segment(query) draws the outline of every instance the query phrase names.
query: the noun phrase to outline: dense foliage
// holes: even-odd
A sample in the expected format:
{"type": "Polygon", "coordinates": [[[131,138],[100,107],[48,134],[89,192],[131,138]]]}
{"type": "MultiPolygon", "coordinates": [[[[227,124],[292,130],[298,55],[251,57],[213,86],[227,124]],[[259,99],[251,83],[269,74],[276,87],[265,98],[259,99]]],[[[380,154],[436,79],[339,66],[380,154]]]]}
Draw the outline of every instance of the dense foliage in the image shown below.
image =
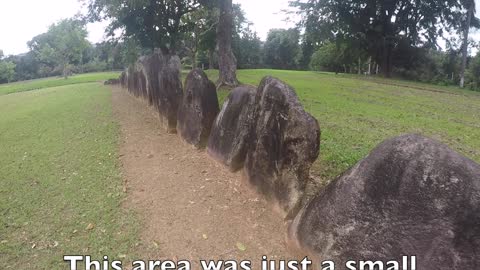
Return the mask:
{"type": "Polygon", "coordinates": [[[186,32],[189,26],[182,19],[188,14],[201,8],[201,6],[213,5],[213,1],[205,0],[139,0],[135,1],[125,0],[86,0],[89,11],[88,17],[91,21],[104,20],[109,20],[110,24],[108,30],[113,37],[116,31],[123,31],[123,38],[131,38],[139,41],[142,47],[151,49],[158,48],[167,53],[174,53],[178,49],[178,45],[182,37],[182,33],[186,32]]]}
{"type": "Polygon", "coordinates": [[[86,39],[88,32],[86,31],[84,23],[79,20],[71,19],[66,19],[55,24],[51,25],[48,31],[35,37],[30,41],[28,43],[30,50],[34,53],[37,60],[42,64],[42,68],[51,73],[56,68],[60,68],[63,75],[66,79],[70,71],[70,66],[74,63],[78,63],[82,61],[83,52],[88,45],[88,41],[86,39]]]}
{"type": "Polygon", "coordinates": [[[469,29],[480,27],[479,19],[473,16],[476,4],[471,0],[424,1],[402,0],[385,1],[381,0],[340,1],[336,0],[295,0],[290,3],[302,18],[298,27],[303,28],[301,64],[305,66],[309,62],[312,69],[340,72],[375,74],[380,71],[385,77],[396,76],[416,80],[446,84],[459,83],[462,77],[463,66],[468,66],[470,58],[466,57],[463,64],[462,58],[468,54],[467,48],[473,48],[472,43],[468,38],[469,29]]]}
{"type": "Polygon", "coordinates": [[[13,80],[15,72],[15,70],[16,64],[11,61],[6,61],[2,60],[4,55],[2,50],[0,50],[0,83],[5,82],[9,82],[13,80]]]}
{"type": "MultiPolygon", "coordinates": [[[[234,4],[232,11],[233,20],[231,46],[238,68],[307,69],[332,72],[390,76],[445,85],[461,85],[464,77],[466,87],[474,89],[480,87],[479,77],[480,55],[472,57],[472,49],[479,46],[469,38],[469,29],[480,27],[480,20],[475,17],[475,2],[471,0],[420,1],[408,0],[368,0],[350,1],[328,0],[292,0],[290,5],[301,19],[295,29],[271,29],[265,41],[261,40],[239,4],[234,4]]],[[[48,32],[38,35],[29,42],[30,52],[15,56],[0,57],[0,82],[23,80],[55,75],[121,69],[132,63],[141,55],[158,48],[167,53],[174,53],[179,55],[185,68],[219,68],[218,30],[221,14],[219,0],[82,0],[88,8],[87,21],[106,19],[111,23],[107,30],[112,38],[99,44],[91,44],[86,40],[85,20],[67,19],[51,26],[48,32]]]]}

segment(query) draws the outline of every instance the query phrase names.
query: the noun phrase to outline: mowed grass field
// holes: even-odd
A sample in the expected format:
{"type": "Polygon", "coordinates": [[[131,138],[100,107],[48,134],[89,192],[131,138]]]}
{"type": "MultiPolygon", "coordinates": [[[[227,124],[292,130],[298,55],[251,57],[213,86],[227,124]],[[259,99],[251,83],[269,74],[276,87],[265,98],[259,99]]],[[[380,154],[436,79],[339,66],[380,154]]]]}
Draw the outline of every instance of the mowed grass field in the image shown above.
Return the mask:
{"type": "Polygon", "coordinates": [[[52,87],[67,85],[83,83],[94,82],[102,82],[108,79],[118,77],[119,72],[103,72],[99,73],[82,74],[70,77],[67,80],[62,77],[50,78],[46,78],[14,83],[8,84],[0,84],[0,96],[12,93],[41,89],[52,87]]]}
{"type": "MultiPolygon", "coordinates": [[[[122,208],[121,203],[124,198],[118,158],[119,127],[112,117],[110,89],[96,82],[112,77],[117,77],[119,73],[97,73],[75,76],[66,81],[59,78],[30,81],[0,86],[0,269],[63,269],[66,265],[62,260],[64,254],[89,254],[99,259],[103,255],[126,261],[142,254],[135,254],[139,227],[135,214],[122,208]]],[[[439,87],[409,82],[310,72],[267,70],[239,70],[238,77],[242,83],[257,85],[264,76],[271,75],[282,79],[295,88],[306,110],[317,118],[322,129],[321,152],[318,161],[314,164],[313,173],[328,182],[363,158],[379,143],[387,138],[407,133],[419,133],[438,139],[475,161],[480,162],[480,94],[455,88],[439,87]]],[[[229,93],[223,89],[219,94],[221,102],[229,93]]],[[[216,81],[217,71],[208,71],[210,78],[216,81]]]]}
{"type": "MultiPolygon", "coordinates": [[[[377,145],[387,138],[407,133],[417,133],[434,138],[445,143],[455,150],[480,163],[480,93],[452,87],[443,87],[406,81],[392,80],[326,73],[293,71],[263,70],[241,70],[238,77],[241,82],[247,84],[258,85],[263,77],[269,75],[279,78],[294,87],[305,109],[319,121],[322,132],[320,157],[314,165],[313,173],[321,177],[324,182],[330,181],[363,158],[377,145]]],[[[217,72],[209,72],[210,79],[216,80],[217,72]]],[[[222,100],[227,94],[224,90],[219,96],[222,100]]]]}
{"type": "MultiPolygon", "coordinates": [[[[100,260],[104,254],[116,258],[125,255],[127,260],[136,254],[131,251],[137,240],[137,224],[134,213],[130,213],[120,207],[124,196],[122,180],[119,169],[118,152],[119,125],[113,121],[111,106],[111,93],[108,88],[98,83],[82,83],[18,93],[0,96],[0,269],[65,269],[67,264],[63,262],[63,255],[91,254],[100,260]]],[[[31,83],[38,84],[38,82],[28,82],[11,85],[15,88],[28,88],[31,83]]],[[[79,79],[94,80],[104,75],[94,74],[90,79],[85,74],[79,79]]],[[[71,78],[68,82],[77,82],[79,78],[71,78]]],[[[44,85],[52,85],[46,79],[44,85]]]]}

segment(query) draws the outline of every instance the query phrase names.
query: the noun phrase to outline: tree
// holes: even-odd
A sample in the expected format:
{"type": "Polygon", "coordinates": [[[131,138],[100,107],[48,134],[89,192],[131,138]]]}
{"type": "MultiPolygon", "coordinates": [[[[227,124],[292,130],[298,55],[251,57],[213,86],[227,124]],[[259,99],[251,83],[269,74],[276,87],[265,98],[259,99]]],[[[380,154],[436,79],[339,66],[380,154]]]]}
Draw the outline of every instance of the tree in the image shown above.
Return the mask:
{"type": "Polygon", "coordinates": [[[0,83],[2,82],[6,82],[8,83],[12,81],[15,75],[15,63],[14,63],[10,61],[6,61],[2,60],[4,57],[4,55],[3,50],[0,50],[0,83]]]}
{"type": "Polygon", "coordinates": [[[302,69],[307,70],[310,66],[311,59],[317,48],[318,50],[318,46],[316,43],[314,39],[312,39],[308,33],[302,34],[300,47],[301,53],[299,61],[299,68],[302,69]]]}
{"type": "MultiPolygon", "coordinates": [[[[250,24],[247,20],[240,4],[233,4],[233,20],[234,24],[232,34],[232,50],[237,62],[237,66],[241,68],[256,67],[260,65],[262,60],[262,43],[255,32],[250,29],[250,24]]],[[[219,12],[218,8],[207,8],[209,9],[204,9],[203,20],[196,20],[203,25],[203,30],[199,36],[199,40],[198,49],[201,53],[202,59],[207,59],[209,68],[214,68],[214,56],[217,43],[217,34],[216,30],[218,25],[219,17],[219,12]]]]}
{"type": "Polygon", "coordinates": [[[108,32],[111,36],[115,36],[115,31],[120,30],[123,32],[123,38],[133,39],[138,40],[142,47],[151,49],[160,48],[164,54],[176,54],[177,49],[183,33],[187,31],[186,26],[182,23],[182,19],[185,15],[197,10],[203,5],[208,5],[212,0],[139,0],[135,1],[127,0],[79,0],[86,2],[88,7],[88,19],[91,21],[108,20],[111,22],[108,28],[108,32]]]}
{"type": "Polygon", "coordinates": [[[40,77],[39,73],[40,65],[34,53],[30,51],[30,52],[21,55],[9,56],[5,61],[11,61],[16,65],[15,70],[15,74],[14,81],[29,80],[34,79],[40,77]]]}
{"type": "Polygon", "coordinates": [[[342,63],[338,56],[340,55],[337,46],[333,43],[327,43],[322,46],[312,55],[310,65],[310,69],[317,71],[338,71],[342,67],[342,63]]]}
{"type": "MultiPolygon", "coordinates": [[[[183,22],[185,27],[188,31],[184,33],[183,38],[183,46],[186,50],[188,55],[192,62],[192,68],[197,68],[197,54],[201,47],[210,41],[204,41],[205,38],[211,38],[205,34],[209,34],[214,29],[214,25],[215,18],[211,18],[213,13],[207,8],[199,8],[199,9],[184,16],[183,22]]],[[[207,45],[204,47],[212,47],[207,45]]]]}
{"type": "Polygon", "coordinates": [[[233,10],[232,0],[219,0],[219,9],[220,13],[219,18],[219,22],[217,26],[217,43],[218,51],[219,73],[219,78],[217,82],[217,87],[224,85],[232,87],[237,86],[239,83],[236,77],[237,61],[232,51],[232,33],[234,25],[233,10]]]}
{"type": "Polygon", "coordinates": [[[471,89],[478,90],[480,89],[480,52],[472,59],[471,64],[469,69],[470,81],[471,81],[470,86],[471,89]]]}
{"type": "Polygon", "coordinates": [[[283,69],[294,69],[297,65],[297,61],[300,51],[300,47],[299,42],[300,34],[298,29],[293,28],[288,30],[284,29],[273,29],[269,31],[264,47],[265,57],[265,64],[270,65],[271,67],[283,69]]]}
{"type": "Polygon", "coordinates": [[[237,59],[237,64],[239,68],[257,68],[263,65],[263,44],[256,32],[253,32],[250,28],[250,23],[248,26],[240,31],[234,35],[233,48],[234,53],[237,59]]]}
{"type": "Polygon", "coordinates": [[[15,69],[16,65],[12,62],[8,61],[0,61],[0,82],[6,82],[8,83],[12,81],[15,75],[15,69]]]}
{"type": "Polygon", "coordinates": [[[51,25],[46,33],[34,37],[28,44],[31,50],[34,51],[38,59],[45,65],[52,67],[60,67],[65,80],[68,76],[70,64],[81,62],[82,54],[89,43],[86,39],[88,33],[83,22],[76,19],[65,19],[55,24],[51,25]]]}
{"type": "Polygon", "coordinates": [[[472,17],[474,16],[475,10],[475,1],[473,0],[466,0],[465,5],[467,11],[465,24],[463,28],[464,36],[463,35],[462,56],[462,62],[460,74],[460,87],[464,89],[465,79],[465,72],[467,64],[468,50],[469,33],[471,25],[472,25],[472,17]]]}
{"type": "Polygon", "coordinates": [[[237,61],[237,68],[256,68],[263,64],[263,44],[256,32],[251,29],[252,23],[248,21],[242,8],[240,4],[234,4],[233,7],[234,24],[233,31],[232,49],[237,61]]]}
{"type": "Polygon", "coordinates": [[[214,69],[215,52],[217,43],[216,39],[217,39],[217,29],[219,14],[218,8],[214,5],[204,8],[204,31],[199,35],[198,46],[198,51],[206,52],[208,60],[208,69],[214,69]]]}
{"type": "Polygon", "coordinates": [[[349,1],[327,0],[294,0],[291,5],[297,8],[302,18],[301,24],[307,33],[312,32],[312,36],[318,37],[317,42],[321,43],[327,40],[333,41],[338,38],[357,44],[361,50],[366,51],[375,62],[380,63],[383,74],[388,78],[391,74],[393,63],[393,53],[400,40],[407,40],[410,46],[424,46],[437,47],[437,38],[443,35],[444,31],[455,27],[462,6],[459,0],[447,0],[443,1],[429,0],[418,1],[414,0],[367,0],[349,1]],[[315,28],[321,28],[323,32],[319,34],[315,28]]]}

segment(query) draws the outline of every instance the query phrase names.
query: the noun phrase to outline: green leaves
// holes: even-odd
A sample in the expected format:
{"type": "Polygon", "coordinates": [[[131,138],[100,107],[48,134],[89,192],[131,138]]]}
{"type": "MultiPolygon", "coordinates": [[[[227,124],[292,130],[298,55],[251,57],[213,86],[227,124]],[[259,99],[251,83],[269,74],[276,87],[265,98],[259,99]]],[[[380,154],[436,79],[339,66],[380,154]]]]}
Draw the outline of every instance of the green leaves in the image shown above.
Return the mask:
{"type": "Polygon", "coordinates": [[[298,30],[293,28],[288,30],[282,29],[272,29],[268,34],[268,36],[264,46],[265,50],[265,63],[272,66],[276,68],[287,69],[291,69],[296,67],[297,63],[297,58],[300,51],[300,47],[298,42],[300,37],[300,34],[298,30]]]}
{"type": "Polygon", "coordinates": [[[302,17],[301,23],[307,36],[314,37],[319,45],[329,41],[336,42],[341,39],[342,43],[353,44],[358,51],[363,53],[368,52],[374,61],[382,65],[382,69],[388,76],[392,66],[392,53],[401,41],[413,47],[420,47],[424,46],[437,47],[437,39],[445,33],[461,29],[462,15],[469,0],[447,0],[443,1],[429,0],[420,1],[412,0],[395,0],[391,1],[377,0],[344,1],[332,0],[311,0],[307,1],[297,0],[291,2],[292,6],[296,8],[302,17]]]}
{"type": "Polygon", "coordinates": [[[89,42],[86,39],[88,33],[83,22],[76,19],[65,19],[55,24],[51,25],[46,33],[44,33],[33,38],[28,44],[30,48],[34,53],[38,61],[51,69],[58,68],[62,69],[64,75],[67,75],[67,69],[69,65],[75,62],[79,62],[82,58],[82,52],[89,46],[89,42]]]}
{"type": "Polygon", "coordinates": [[[182,30],[182,19],[185,15],[197,10],[203,5],[211,4],[212,0],[158,0],[154,1],[150,0],[135,1],[127,0],[112,0],[108,1],[102,0],[88,0],[89,13],[88,18],[94,21],[108,18],[111,22],[108,30],[112,33],[116,30],[123,30],[125,38],[131,38],[139,41],[144,48],[160,48],[164,51],[175,51],[179,41],[182,30]]]}
{"type": "Polygon", "coordinates": [[[15,63],[7,61],[1,61],[0,59],[0,82],[5,81],[5,82],[9,82],[13,80],[15,73],[15,67],[16,67],[15,63]]]}

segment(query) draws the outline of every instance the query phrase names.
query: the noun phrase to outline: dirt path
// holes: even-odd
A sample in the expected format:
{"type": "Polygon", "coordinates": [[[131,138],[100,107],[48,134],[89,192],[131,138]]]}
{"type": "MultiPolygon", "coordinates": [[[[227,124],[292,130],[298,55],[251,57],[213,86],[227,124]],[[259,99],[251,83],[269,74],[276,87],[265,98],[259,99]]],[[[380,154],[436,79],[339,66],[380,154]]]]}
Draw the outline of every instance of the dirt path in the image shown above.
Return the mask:
{"type": "Polygon", "coordinates": [[[177,135],[167,134],[160,128],[158,117],[154,111],[146,106],[144,102],[129,95],[125,90],[114,88],[112,98],[114,115],[121,125],[121,147],[120,152],[127,189],[127,207],[133,207],[144,221],[141,235],[143,259],[188,259],[192,261],[193,269],[197,269],[199,259],[250,259],[256,267],[261,260],[262,255],[268,255],[270,259],[287,259],[289,256],[284,243],[286,228],[283,221],[262,198],[243,183],[240,174],[233,174],[210,158],[205,151],[199,151],[184,143],[177,135]]]}

